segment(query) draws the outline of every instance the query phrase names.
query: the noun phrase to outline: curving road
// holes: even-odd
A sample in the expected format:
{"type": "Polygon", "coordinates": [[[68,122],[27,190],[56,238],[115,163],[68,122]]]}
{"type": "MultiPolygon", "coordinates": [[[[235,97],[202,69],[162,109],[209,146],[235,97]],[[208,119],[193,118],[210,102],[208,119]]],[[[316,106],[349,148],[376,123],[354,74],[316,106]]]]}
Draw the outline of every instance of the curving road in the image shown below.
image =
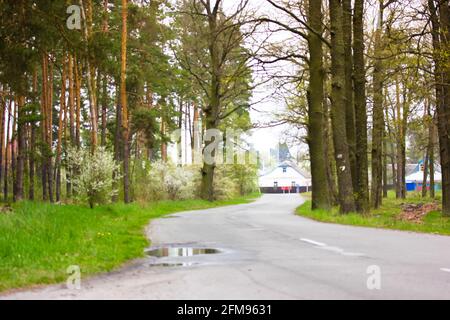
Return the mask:
{"type": "Polygon", "coordinates": [[[294,209],[304,201],[297,195],[265,195],[254,203],[192,212],[180,213],[153,222],[147,230],[154,246],[215,248],[221,250],[220,254],[157,258],[150,257],[136,261],[118,271],[88,279],[83,279],[81,290],[69,290],[63,284],[29,291],[16,292],[1,298],[6,299],[231,299],[450,299],[450,237],[335,225],[315,222],[293,215],[294,209]]]}

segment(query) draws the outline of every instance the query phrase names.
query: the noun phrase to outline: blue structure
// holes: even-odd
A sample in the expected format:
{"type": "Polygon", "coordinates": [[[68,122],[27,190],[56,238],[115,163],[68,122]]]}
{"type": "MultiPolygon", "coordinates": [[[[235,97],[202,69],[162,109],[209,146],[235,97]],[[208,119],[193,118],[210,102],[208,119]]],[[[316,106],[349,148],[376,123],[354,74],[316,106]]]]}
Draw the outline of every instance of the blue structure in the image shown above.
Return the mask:
{"type": "MultiPolygon", "coordinates": [[[[417,164],[412,164],[407,166],[412,166],[412,169],[405,178],[406,180],[406,191],[421,191],[423,186],[423,179],[424,161],[420,160],[417,164]]],[[[441,176],[439,168],[436,164],[435,166],[436,170],[434,175],[435,185],[435,191],[442,189],[441,182],[441,176]]],[[[428,182],[425,186],[429,189],[430,185],[429,182],[429,177],[427,177],[428,182]]]]}

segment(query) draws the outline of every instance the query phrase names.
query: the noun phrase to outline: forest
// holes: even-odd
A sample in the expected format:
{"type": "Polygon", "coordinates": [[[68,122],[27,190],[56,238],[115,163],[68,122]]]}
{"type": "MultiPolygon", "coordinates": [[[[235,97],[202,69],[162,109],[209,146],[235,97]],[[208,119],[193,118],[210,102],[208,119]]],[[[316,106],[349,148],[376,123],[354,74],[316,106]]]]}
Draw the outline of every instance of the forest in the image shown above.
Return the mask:
{"type": "MultiPolygon", "coordinates": [[[[254,89],[271,86],[286,102],[287,107],[274,121],[305,129],[295,138],[309,146],[309,164],[312,180],[312,209],[328,209],[338,204],[342,213],[356,212],[365,213],[380,206],[389,189],[394,189],[398,198],[406,198],[406,160],[422,158],[425,186],[430,176],[429,196],[434,197],[436,163],[442,173],[442,212],[450,215],[450,142],[447,134],[449,95],[449,1],[340,0],[320,1],[267,0],[252,6],[248,0],[236,1],[229,7],[222,1],[100,1],[88,0],[76,2],[42,1],[1,1],[0,84],[1,88],[0,155],[0,175],[4,201],[40,200],[58,203],[83,199],[90,204],[113,202],[152,201],[162,194],[172,199],[196,197],[211,200],[256,191],[257,166],[237,164],[221,167],[216,160],[194,165],[194,157],[215,143],[206,133],[210,130],[248,130],[258,125],[251,122],[250,113],[255,106],[254,89]],[[187,134],[184,145],[172,135],[177,128],[187,134]],[[177,149],[175,158],[167,153],[172,143],[177,149]],[[266,4],[273,15],[256,8],[266,4]],[[198,144],[196,135],[208,138],[198,144]],[[283,68],[286,64],[294,67],[288,73],[283,68]]],[[[422,188],[424,198],[429,190],[422,188]]]]}
{"type": "Polygon", "coordinates": [[[421,163],[421,190],[416,190],[424,200],[428,197],[442,199],[442,214],[450,215],[448,176],[447,132],[449,71],[449,1],[400,1],[390,0],[368,1],[359,0],[301,1],[267,1],[279,15],[261,18],[271,26],[271,32],[290,34],[288,47],[277,43],[265,51],[265,63],[283,60],[296,64],[296,73],[277,83],[288,88],[281,92],[287,97],[287,110],[278,114],[275,123],[288,123],[298,129],[291,136],[293,142],[308,144],[312,184],[312,209],[327,210],[338,204],[341,215],[356,211],[365,215],[381,206],[391,189],[397,199],[407,199],[407,166],[412,163],[421,163]],[[437,171],[442,172],[442,181],[435,182],[437,171]]]}
{"type": "MultiPolygon", "coordinates": [[[[348,236],[355,247],[349,251],[307,238],[299,239],[298,230],[314,239],[336,227],[298,218],[293,213],[326,222],[450,235],[450,0],[21,0],[0,0],[0,291],[32,285],[66,281],[68,270],[82,270],[84,276],[112,270],[132,259],[142,257],[151,243],[146,225],[156,219],[156,239],[194,239],[197,244],[209,237],[236,249],[246,248],[236,261],[258,249],[263,238],[272,249],[292,242],[301,253],[289,256],[289,260],[321,248],[355,260],[368,247],[357,248],[360,229],[337,229],[336,243],[348,236]],[[260,178],[267,169],[304,176],[306,194],[261,195],[260,178]],[[280,141],[275,166],[268,167],[262,151],[255,147],[255,141],[269,149],[273,139],[280,141]],[[158,220],[181,211],[190,211],[182,219],[158,220]],[[283,133],[275,137],[273,128],[283,128],[283,133]],[[212,210],[195,216],[191,210],[212,210]],[[212,208],[233,205],[222,210],[212,208]]],[[[401,251],[404,234],[385,234],[384,241],[401,251]]],[[[300,192],[300,185],[279,186],[275,180],[273,191],[300,192]]],[[[287,270],[276,269],[273,279],[287,270]]],[[[254,269],[245,267],[239,276],[254,269]]],[[[191,252],[194,248],[187,247],[179,252],[191,252]]],[[[372,246],[381,252],[378,240],[372,246]]]]}
{"type": "Polygon", "coordinates": [[[1,129],[0,175],[4,201],[40,200],[58,203],[85,200],[91,205],[121,201],[129,203],[137,200],[143,202],[164,198],[179,199],[200,197],[210,201],[255,192],[256,167],[237,164],[231,168],[221,167],[215,172],[215,164],[197,164],[181,170],[182,157],[195,157],[202,146],[199,140],[210,129],[246,130],[251,127],[248,101],[251,95],[251,71],[247,63],[251,56],[244,47],[245,34],[234,21],[240,14],[228,17],[216,6],[208,18],[197,19],[206,8],[194,1],[171,3],[164,1],[96,1],[88,0],[73,4],[63,1],[2,1],[0,5],[2,18],[0,59],[1,107],[1,129]],[[174,138],[174,131],[183,128],[192,151],[181,155],[181,141],[174,138]],[[171,158],[167,148],[169,143],[177,144],[177,155],[171,158]],[[216,174],[217,191],[213,193],[213,178],[216,174]]]}

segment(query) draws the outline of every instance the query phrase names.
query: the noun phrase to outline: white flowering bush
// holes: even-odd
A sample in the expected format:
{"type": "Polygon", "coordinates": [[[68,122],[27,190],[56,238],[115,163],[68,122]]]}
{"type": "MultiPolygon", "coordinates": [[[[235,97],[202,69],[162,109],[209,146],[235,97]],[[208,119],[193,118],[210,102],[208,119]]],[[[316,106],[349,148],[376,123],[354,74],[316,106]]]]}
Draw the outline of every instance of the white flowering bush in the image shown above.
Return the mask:
{"type": "Polygon", "coordinates": [[[178,167],[171,163],[166,163],[159,161],[156,162],[151,163],[149,167],[144,173],[141,170],[140,175],[136,180],[139,182],[135,192],[136,198],[140,201],[154,201],[170,199],[171,200],[183,200],[197,198],[200,180],[200,172],[198,167],[190,166],[178,167]]]}
{"type": "Polygon", "coordinates": [[[230,166],[228,165],[220,165],[216,167],[214,175],[214,183],[213,181],[214,189],[214,198],[217,200],[225,200],[230,199],[234,197],[238,194],[238,189],[234,179],[232,175],[229,170],[230,166]]]}
{"type": "Polygon", "coordinates": [[[119,177],[113,178],[113,172],[118,171],[119,167],[115,162],[113,158],[113,154],[102,147],[100,147],[92,154],[90,150],[78,148],[69,148],[67,152],[66,161],[66,165],[74,173],[70,180],[77,199],[81,201],[86,202],[93,208],[97,204],[102,204],[110,202],[113,196],[117,194],[117,190],[114,189],[114,183],[119,177]]]}
{"type": "Polygon", "coordinates": [[[259,189],[257,181],[257,169],[256,165],[244,164],[232,164],[234,165],[225,164],[216,166],[214,181],[215,200],[224,200],[231,199],[235,197],[250,194],[254,192],[258,192],[259,189]]]}
{"type": "Polygon", "coordinates": [[[253,193],[259,191],[258,180],[257,178],[258,174],[258,170],[256,165],[246,164],[234,164],[232,167],[232,175],[238,188],[240,195],[244,195],[253,193]]]}

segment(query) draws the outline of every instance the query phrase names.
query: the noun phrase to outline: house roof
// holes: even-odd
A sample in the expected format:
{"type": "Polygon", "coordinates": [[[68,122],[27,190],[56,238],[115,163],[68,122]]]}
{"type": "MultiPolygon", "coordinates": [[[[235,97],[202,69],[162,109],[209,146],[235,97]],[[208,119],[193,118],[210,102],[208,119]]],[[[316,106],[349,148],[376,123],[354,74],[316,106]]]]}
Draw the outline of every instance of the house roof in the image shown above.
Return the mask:
{"type": "MultiPolygon", "coordinates": [[[[413,164],[406,164],[405,167],[406,170],[405,175],[408,176],[414,173],[421,171],[420,167],[423,163],[423,160],[422,160],[417,163],[413,164]]],[[[441,172],[441,167],[439,163],[435,161],[434,166],[435,172],[441,172]]]]}
{"type": "Polygon", "coordinates": [[[260,177],[268,175],[278,168],[283,167],[290,167],[293,169],[305,178],[308,179],[310,179],[311,178],[310,173],[306,171],[301,169],[293,162],[289,160],[285,160],[276,166],[272,168],[264,173],[260,175],[260,177]]]}

